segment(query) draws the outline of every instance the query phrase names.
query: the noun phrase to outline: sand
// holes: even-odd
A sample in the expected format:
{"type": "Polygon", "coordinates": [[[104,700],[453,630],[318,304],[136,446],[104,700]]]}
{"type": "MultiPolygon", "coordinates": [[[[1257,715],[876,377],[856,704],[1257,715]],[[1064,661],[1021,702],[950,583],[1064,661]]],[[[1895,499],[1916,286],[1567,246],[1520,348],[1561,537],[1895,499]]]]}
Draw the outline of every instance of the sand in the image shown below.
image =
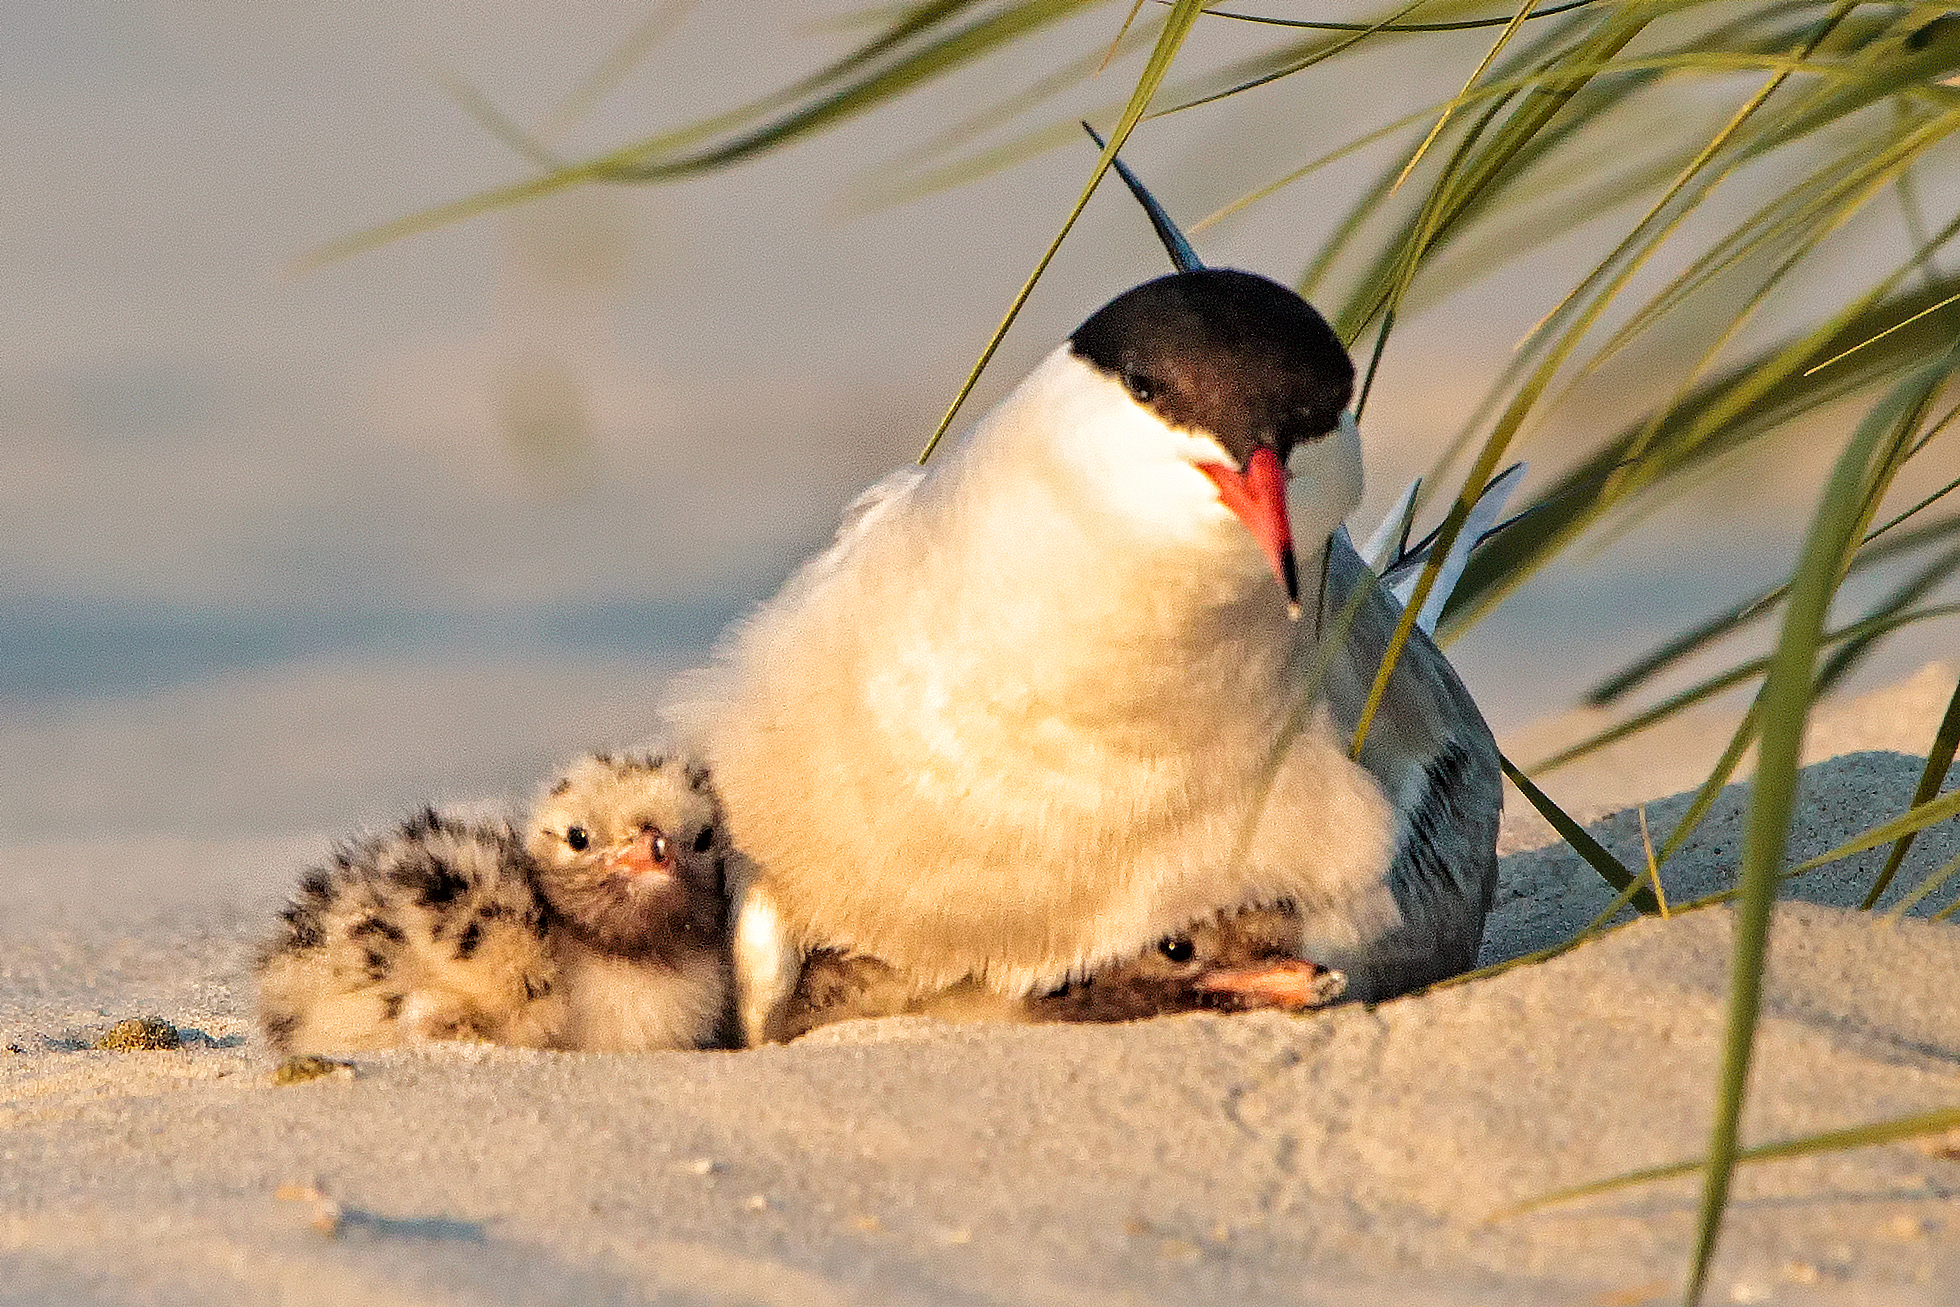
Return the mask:
{"type": "MultiPolygon", "coordinates": [[[[1571,1183],[1696,1154],[1705,1142],[1725,999],[1730,916],[1722,909],[1640,922],[1551,961],[1367,1010],[1177,1017],[1115,1027],[956,1027],[918,1019],[847,1024],[779,1049],[638,1056],[563,1055],[463,1046],[355,1058],[353,1071],[282,1086],[253,1030],[246,953],[317,837],[73,832],[0,849],[0,1303],[977,1303],[1634,1304],[1675,1300],[1692,1235],[1697,1185],[1681,1179],[1493,1222],[1498,1207],[1571,1183]],[[89,1046],[118,1019],[161,1014],[183,1034],[176,1051],[105,1052],[89,1046]]],[[[1883,851],[1798,882],[1778,918],[1747,1139],[1762,1141],[1960,1103],[1960,925],[1913,920],[1892,924],[1849,909],[1883,851]]],[[[1949,1137],[1752,1167],[1740,1173],[1709,1301],[1947,1305],[1960,1300],[1960,1140],[1949,1137]]],[[[1906,802],[1954,674],[1938,666],[1890,690],[1824,710],[1814,731],[1792,855],[1819,851],[1906,802]]],[[[1607,902],[1607,890],[1513,798],[1487,961],[1560,940],[1607,902]]],[[[1684,803],[1683,750],[1719,750],[1723,723],[1711,715],[1691,732],[1548,780],[1623,858],[1639,856],[1638,803],[1659,830],[1684,803]]],[[[1669,875],[1677,899],[1718,883],[1737,857],[1742,793],[1733,789],[1669,875]]],[[[1960,854],[1960,832],[1942,827],[1920,840],[1902,882],[1960,854]]],[[[1513,749],[1582,730],[1570,719],[1513,749]]]]}

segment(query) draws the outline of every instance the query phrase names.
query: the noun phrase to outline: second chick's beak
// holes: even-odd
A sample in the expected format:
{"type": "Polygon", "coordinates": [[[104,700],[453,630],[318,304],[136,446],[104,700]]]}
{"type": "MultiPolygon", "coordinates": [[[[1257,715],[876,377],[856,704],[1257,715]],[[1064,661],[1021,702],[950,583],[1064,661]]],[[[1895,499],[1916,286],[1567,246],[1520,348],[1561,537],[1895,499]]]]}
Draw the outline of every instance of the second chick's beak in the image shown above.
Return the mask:
{"type": "Polygon", "coordinates": [[[606,855],[605,860],[608,870],[632,876],[670,875],[673,858],[671,843],[664,834],[657,829],[650,828],[641,832],[629,843],[617,846],[606,855]]]}

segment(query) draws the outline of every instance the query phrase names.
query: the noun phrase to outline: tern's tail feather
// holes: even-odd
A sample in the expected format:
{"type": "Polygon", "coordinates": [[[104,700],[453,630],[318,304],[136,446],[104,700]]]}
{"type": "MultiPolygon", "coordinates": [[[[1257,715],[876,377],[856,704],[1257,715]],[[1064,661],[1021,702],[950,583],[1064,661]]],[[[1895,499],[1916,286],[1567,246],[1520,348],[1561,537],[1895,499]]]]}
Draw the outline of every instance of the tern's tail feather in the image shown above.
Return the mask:
{"type": "MultiPolygon", "coordinates": [[[[1499,522],[1505,506],[1525,474],[1527,465],[1521,462],[1504,469],[1485,486],[1447,554],[1416,622],[1424,632],[1433,634],[1437,621],[1465,568],[1474,549],[1510,524],[1499,522]]],[[[1407,542],[1420,478],[1408,487],[1360,552],[1364,560],[1380,576],[1385,588],[1405,607],[1414,590],[1421,571],[1430,557],[1437,533],[1432,532],[1412,548],[1407,542]]]]}
{"type": "MultiPolygon", "coordinates": [[[[1119,176],[1147,213],[1158,236],[1177,271],[1186,272],[1202,270],[1205,266],[1183,233],[1156,199],[1120,158],[1115,157],[1112,163],[1119,176]]],[[[1105,141],[1085,120],[1081,125],[1099,149],[1106,148],[1105,141]]]]}

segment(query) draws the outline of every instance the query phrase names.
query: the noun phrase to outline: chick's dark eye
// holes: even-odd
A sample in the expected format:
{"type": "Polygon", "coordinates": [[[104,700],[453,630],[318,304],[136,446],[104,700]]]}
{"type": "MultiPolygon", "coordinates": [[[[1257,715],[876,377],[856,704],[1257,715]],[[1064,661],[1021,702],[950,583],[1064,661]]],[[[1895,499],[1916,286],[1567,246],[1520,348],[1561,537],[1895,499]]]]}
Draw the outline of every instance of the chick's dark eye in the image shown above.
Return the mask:
{"type": "Polygon", "coordinates": [[[584,851],[590,846],[590,836],[584,827],[575,825],[566,830],[564,836],[565,841],[570,848],[575,851],[584,851]]]}
{"type": "Polygon", "coordinates": [[[1180,936],[1164,938],[1157,946],[1161,954],[1168,960],[1174,963],[1183,963],[1191,960],[1195,953],[1195,946],[1189,937],[1180,936]]]}
{"type": "Polygon", "coordinates": [[[714,827],[710,825],[703,828],[696,837],[692,844],[693,851],[697,853],[706,853],[713,842],[714,832],[714,827]]]}
{"type": "Polygon", "coordinates": [[[652,856],[657,863],[665,863],[670,860],[671,850],[670,843],[665,835],[656,835],[652,842],[652,856]]]}

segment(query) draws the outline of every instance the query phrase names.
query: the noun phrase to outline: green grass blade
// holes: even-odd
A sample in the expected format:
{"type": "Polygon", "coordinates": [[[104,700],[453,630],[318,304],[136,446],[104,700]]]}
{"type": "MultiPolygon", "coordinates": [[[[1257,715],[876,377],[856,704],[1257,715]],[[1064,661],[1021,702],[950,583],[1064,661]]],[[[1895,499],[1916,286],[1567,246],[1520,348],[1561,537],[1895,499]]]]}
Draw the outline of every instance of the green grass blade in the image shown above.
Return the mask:
{"type": "MultiPolygon", "coordinates": [[[[1459,98],[1470,93],[1497,61],[1512,39],[1522,27],[1531,10],[1534,0],[1525,0],[1514,13],[1480,63],[1465,83],[1459,98]]],[[[1446,109],[1414,151],[1389,189],[1391,195],[1402,186],[1450,123],[1452,110],[1446,109]]]]}
{"type": "Polygon", "coordinates": [[[714,146],[678,156],[651,151],[646,144],[636,148],[653,156],[642,163],[618,163],[612,174],[614,181],[667,181],[717,169],[774,150],[887,103],[925,83],[948,74],[1103,0],[1025,0],[944,34],[857,79],[849,81],[774,120],[714,146]]]}
{"type": "MultiPolygon", "coordinates": [[[[1885,336],[1908,327],[1918,316],[1925,316],[1960,301],[1960,293],[1922,309],[1915,318],[1891,325],[1875,336],[1859,342],[1838,354],[1807,369],[1807,373],[1813,373],[1838,362],[1851,354],[1875,344],[1885,336]]],[[[1900,170],[1900,180],[1908,175],[1908,170],[1900,170]]]]}
{"type": "MultiPolygon", "coordinates": [[[[1775,93],[1783,87],[1792,73],[1790,69],[1778,70],[1744,102],[1682,170],[1623,239],[1546,319],[1547,323],[1559,320],[1574,301],[1596,286],[1606,298],[1612,298],[1637,274],[1728,175],[1727,171],[1709,175],[1710,164],[1725,152],[1775,93]]],[[[1852,0],[1839,4],[1792,53],[1792,58],[1802,66],[1856,5],[1852,0]]]]}
{"type": "MultiPolygon", "coordinates": [[[[1477,497],[1503,459],[1507,449],[1558,363],[1554,358],[1528,380],[1489,436],[1438,532],[1430,559],[1424,566],[1393,633],[1363,709],[1351,748],[1351,756],[1358,758],[1395,667],[1451,547],[1466,522],[1477,497]]],[[[1464,180],[1473,189],[1494,177],[1502,159],[1524,146],[1584,85],[1584,76],[1574,75],[1547,88],[1531,105],[1499,130],[1499,138],[1479,160],[1478,176],[1464,180]]],[[[1451,212],[1461,213],[1466,201],[1462,187],[1445,190],[1452,177],[1448,173],[1434,191],[1416,241],[1404,252],[1408,270],[1380,306],[1384,309],[1394,308],[1414,271],[1451,212]]],[[[1644,20],[1617,24],[1585,47],[1588,60],[1615,55],[1644,27],[1644,20]]]]}
{"type": "Polygon", "coordinates": [[[1581,701],[1589,707],[1598,708],[1609,706],[1685,659],[1727,636],[1741,630],[1775,609],[1787,592],[1787,586],[1781,585],[1738,602],[1717,615],[1669,640],[1586,691],[1581,701]]]}
{"type": "Polygon", "coordinates": [[[1506,757],[1499,755],[1503,773],[1568,844],[1615,890],[1632,892],[1628,897],[1642,913],[1657,913],[1659,905],[1652,891],[1637,889],[1639,878],[1593,838],[1589,832],[1567,814],[1506,757]]]}
{"type": "Polygon", "coordinates": [[[1182,113],[1255,90],[1303,71],[1334,55],[1355,47],[1389,27],[1393,19],[1422,7],[1424,0],[1410,0],[1404,6],[1383,20],[1330,40],[1302,42],[1285,55],[1258,61],[1259,67],[1238,69],[1236,76],[1228,76],[1223,85],[1182,100],[1161,112],[1168,114],[1182,113]]]}
{"type": "Polygon", "coordinates": [[[1792,867],[1788,874],[1793,877],[1898,839],[1904,838],[1960,815],[1960,790],[1950,794],[1919,801],[1899,816],[1869,828],[1841,844],[1792,867]]]}
{"type": "Polygon", "coordinates": [[[732,110],[630,144],[533,179],[496,188],[441,205],[323,244],[297,261],[300,268],[310,268],[512,204],[587,182],[669,181],[728,166],[785,145],[878,106],[1102,0],[1027,0],[953,27],[980,0],[929,0],[904,9],[890,26],[848,54],[807,77],[732,110]],[[703,144],[731,132],[736,135],[717,144],[703,144]]]}
{"type": "Polygon", "coordinates": [[[1015,298],[917,459],[923,465],[931,456],[1005,336],[1034,287],[1054,257],[1116,155],[1147,108],[1202,8],[1203,0],[1176,0],[1126,109],[1114,127],[1084,189],[1015,298]]]}
{"type": "Polygon", "coordinates": [[[1842,641],[1826,641],[1836,645],[1818,675],[1815,693],[1820,696],[1830,693],[1891,632],[1913,622],[1948,615],[1942,607],[1916,609],[1912,606],[1947,582],[1960,568],[1960,547],[1948,549],[1910,574],[1879,602],[1863,620],[1845,631],[1842,641]]]}
{"type": "MultiPolygon", "coordinates": [[[[1956,857],[1924,880],[1921,884],[1904,896],[1886,914],[1887,919],[1898,919],[1936,892],[1949,881],[1960,875],[1960,855],[1956,857]]],[[[1944,910],[1939,917],[1946,915],[1944,910]]]]}
{"type": "MultiPolygon", "coordinates": [[[[1336,32],[1436,33],[1487,29],[1515,24],[1519,19],[1502,17],[1423,23],[1384,22],[1372,24],[1269,17],[1208,8],[1204,16],[1266,26],[1336,32]]],[[[1613,0],[1569,0],[1533,11],[1528,4],[1522,18],[1527,21],[1556,16],[1613,0]]]]}
{"type": "MultiPolygon", "coordinates": [[[[1813,1134],[1738,1150],[1733,1158],[1737,1165],[1795,1158],[1881,1145],[1945,1133],[1960,1127],[1960,1107],[1951,1107],[1843,1129],[1813,1134]]],[[[1689,1175],[1708,1166],[1707,1158],[1695,1158],[1627,1173],[1566,1188],[1502,1208],[1485,1219],[1492,1221],[1507,1219],[1582,1198],[1620,1191],[1646,1183],[1689,1175]]]]}
{"type": "Polygon", "coordinates": [[[1960,289],[1960,278],[1951,274],[1935,287],[1899,292],[1871,304],[1854,304],[1810,332],[1747,357],[1701,385],[1661,417],[1658,433],[1634,467],[1637,476],[1616,478],[1649,421],[1645,419],[1622,430],[1548,488],[1530,505],[1531,515],[1486,544],[1471,558],[1443,621],[1454,628],[1475,621],[1605,515],[1634,496],[1705,461],[1774,432],[1790,420],[1857,393],[1945,353],[1960,334],[1960,313],[1950,306],[1837,366],[1808,377],[1800,375],[1809,364],[1960,289]]]}
{"type": "MultiPolygon", "coordinates": [[[[1671,718],[1693,706],[1763,675],[1770,663],[1768,657],[1748,660],[1684,689],[1639,712],[1533,763],[1533,771],[1541,775],[1556,770],[1671,718]]],[[[1960,603],[1907,611],[1907,599],[1848,626],[1826,634],[1821,647],[1830,648],[1856,642],[1862,652],[1877,638],[1914,624],[1960,615],[1960,603]]],[[[1951,574],[1960,555],[1952,555],[1937,570],[1942,576],[1951,574]]],[[[1820,677],[1816,693],[1821,696],[1837,678],[1820,677]]]]}
{"type": "MultiPolygon", "coordinates": [[[[1960,746],[1960,683],[1957,683],[1933,742],[1912,799],[1912,808],[1926,804],[1936,796],[1960,746]]],[[[1894,878],[1912,845],[1917,832],[1909,831],[1899,835],[1881,871],[1860,907],[1865,910],[1873,909],[1894,878]]]]}
{"type": "MultiPolygon", "coordinates": [[[[1581,701],[1594,708],[1611,705],[1682,660],[1739,631],[1776,609],[1787,592],[1787,584],[1780,584],[1744,599],[1716,616],[1671,639],[1587,691],[1581,701]]],[[[1941,520],[1913,532],[1881,542],[1890,532],[1960,488],[1960,479],[1956,479],[1868,533],[1849,571],[1852,575],[1930,543],[1937,543],[1960,533],[1960,518],[1941,520]]]]}
{"type": "Polygon", "coordinates": [[[550,141],[586,117],[641,64],[666,37],[671,34],[695,7],[696,0],[668,0],[638,22],[614,46],[586,77],[576,84],[540,122],[536,130],[540,138],[550,141]]]}
{"type": "Polygon", "coordinates": [[[1864,526],[1862,497],[1877,449],[1903,409],[1924,403],[1932,383],[1916,377],[1873,411],[1849,440],[1827,484],[1795,571],[1781,636],[1761,697],[1761,743],[1744,838],[1724,1054],[1686,1299],[1690,1307],[1700,1302],[1718,1238],[1739,1146],[1739,1124],[1753,1054],[1771,912],[1793,809],[1802,738],[1811,702],[1813,671],[1829,605],[1864,526]]]}
{"type": "MultiPolygon", "coordinates": [[[[894,157],[887,166],[902,171],[919,169],[1019,117],[1068,90],[1092,80],[1109,51],[1091,51],[1060,64],[1020,90],[964,118],[894,157]]],[[[1114,48],[1119,55],[1155,42],[1161,30],[1161,18],[1154,15],[1125,33],[1114,48]]],[[[1045,135],[1059,124],[1050,123],[1023,140],[1045,135]]],[[[950,168],[941,171],[952,185],[959,175],[950,168]]],[[[912,192],[914,188],[891,188],[894,193],[912,192]]],[[[1120,104],[1109,107],[1110,116],[1120,111],[1120,104]]]]}
{"type": "MultiPolygon", "coordinates": [[[[1867,142],[1849,150],[1770,201],[1655,294],[1600,348],[1592,367],[1610,358],[1725,274],[1773,251],[1805,252],[1885,193],[1901,175],[1960,130],[1960,114],[1932,121],[1917,131],[1876,148],[1867,142]]],[[[1841,354],[1869,342],[1853,342],[1841,354]]]]}

